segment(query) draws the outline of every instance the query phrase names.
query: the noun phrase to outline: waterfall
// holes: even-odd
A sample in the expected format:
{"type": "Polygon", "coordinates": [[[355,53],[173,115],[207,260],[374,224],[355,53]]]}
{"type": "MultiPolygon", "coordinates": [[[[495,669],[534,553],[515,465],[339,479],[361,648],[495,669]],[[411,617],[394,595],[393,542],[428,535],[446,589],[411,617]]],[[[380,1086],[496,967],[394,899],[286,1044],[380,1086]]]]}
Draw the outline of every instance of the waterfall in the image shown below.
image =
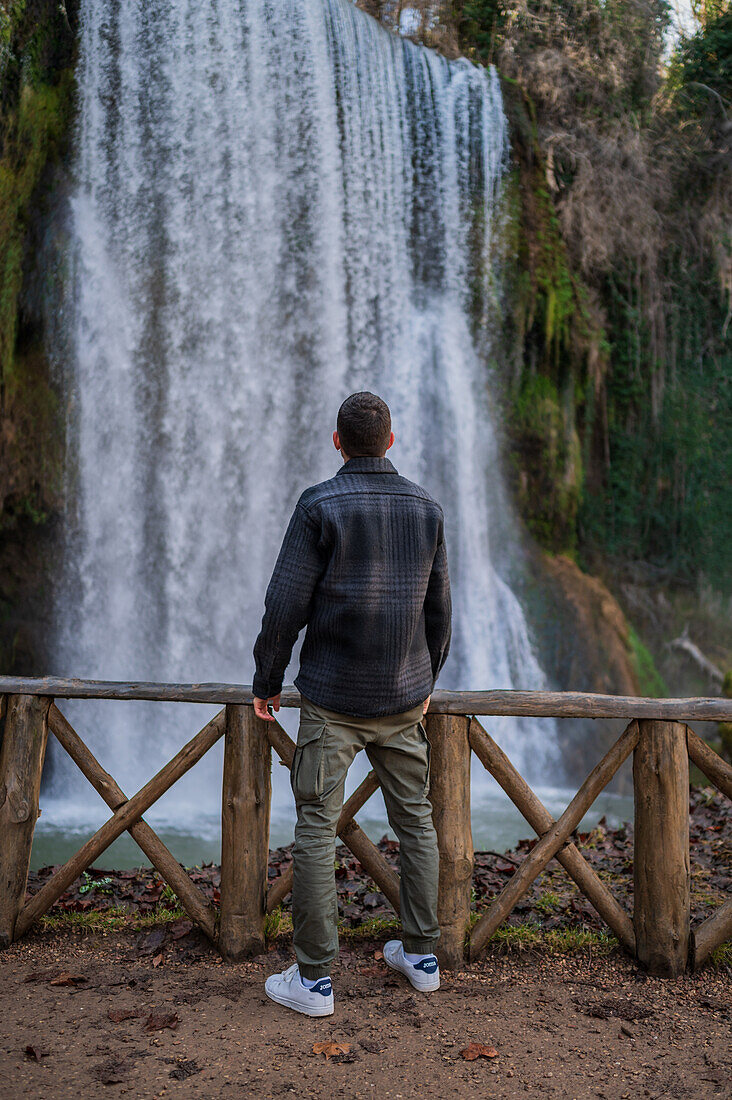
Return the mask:
{"type": "MultiPolygon", "coordinates": [[[[454,642],[440,685],[453,688],[542,687],[544,682],[508,572],[516,547],[500,474],[489,361],[500,320],[498,296],[499,191],[507,153],[506,123],[496,71],[446,59],[389,33],[346,0],[162,0],[82,0],[78,116],[70,213],[70,287],[62,312],[68,350],[68,499],[54,649],[57,674],[118,679],[250,682],[264,591],[290,513],[303,487],[334,474],[340,461],[329,440],[339,403],[353,390],[373,389],[390,403],[397,441],[390,455],[401,473],[424,484],[444,505],[454,597],[454,642]]],[[[79,702],[65,708],[108,768],[131,793],[207,720],[208,708],[79,702]]],[[[218,760],[200,765],[149,816],[190,824],[219,811],[218,760]]],[[[554,761],[554,727],[548,722],[502,719],[493,728],[519,767],[539,775],[554,761]]],[[[83,782],[57,753],[50,792],[60,822],[81,819],[83,782]]]]}

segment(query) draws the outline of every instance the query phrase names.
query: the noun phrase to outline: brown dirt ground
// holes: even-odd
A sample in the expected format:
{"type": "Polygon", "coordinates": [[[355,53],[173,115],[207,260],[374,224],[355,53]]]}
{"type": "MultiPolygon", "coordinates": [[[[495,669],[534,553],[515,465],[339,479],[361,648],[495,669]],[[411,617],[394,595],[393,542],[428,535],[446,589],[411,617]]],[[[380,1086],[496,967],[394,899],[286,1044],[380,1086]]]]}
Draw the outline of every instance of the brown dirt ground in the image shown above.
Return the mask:
{"type": "Polygon", "coordinates": [[[715,1098],[732,1096],[732,989],[728,973],[711,970],[673,982],[646,978],[623,956],[494,955],[456,975],[444,975],[440,991],[420,996],[375,957],[381,944],[374,939],[345,945],[334,972],[336,1015],[315,1021],[270,1003],[264,996],[263,978],[293,961],[282,941],[265,956],[240,965],[227,966],[209,949],[187,954],[143,954],[145,939],[130,932],[87,933],[63,932],[32,934],[2,954],[0,1000],[0,1097],[115,1097],[340,1096],[349,1097],[484,1096],[508,1098],[536,1095],[576,1098],[715,1098]],[[460,1050],[476,1040],[497,1048],[497,1060],[464,1061],[460,1050]],[[326,1040],[349,1044],[348,1053],[329,1059],[313,1052],[313,1044],[326,1040]],[[177,1015],[175,1029],[146,1030],[148,1015],[177,1015]],[[75,984],[50,984],[61,970],[77,976],[75,984]],[[122,1009],[138,1014],[117,1023],[108,1016],[122,1009]]]}

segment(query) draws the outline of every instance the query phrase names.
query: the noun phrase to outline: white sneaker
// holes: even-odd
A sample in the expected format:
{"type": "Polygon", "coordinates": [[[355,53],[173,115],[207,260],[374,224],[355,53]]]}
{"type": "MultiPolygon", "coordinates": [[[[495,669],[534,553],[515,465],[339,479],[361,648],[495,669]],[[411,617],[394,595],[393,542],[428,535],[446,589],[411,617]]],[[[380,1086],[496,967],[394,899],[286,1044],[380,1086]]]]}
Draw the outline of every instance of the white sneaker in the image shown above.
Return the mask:
{"type": "Polygon", "coordinates": [[[330,977],[321,978],[312,988],[306,988],[301,981],[298,964],[296,963],[282,973],[274,974],[265,980],[265,991],[268,997],[277,1003],[312,1017],[326,1016],[334,1013],[334,999],[330,977]]]}
{"type": "Polygon", "coordinates": [[[423,992],[429,992],[437,990],[440,985],[440,979],[438,962],[436,956],[430,955],[415,964],[410,963],[404,956],[404,951],[402,942],[398,940],[390,940],[384,945],[383,952],[384,961],[392,968],[399,971],[405,975],[416,990],[423,992]]]}

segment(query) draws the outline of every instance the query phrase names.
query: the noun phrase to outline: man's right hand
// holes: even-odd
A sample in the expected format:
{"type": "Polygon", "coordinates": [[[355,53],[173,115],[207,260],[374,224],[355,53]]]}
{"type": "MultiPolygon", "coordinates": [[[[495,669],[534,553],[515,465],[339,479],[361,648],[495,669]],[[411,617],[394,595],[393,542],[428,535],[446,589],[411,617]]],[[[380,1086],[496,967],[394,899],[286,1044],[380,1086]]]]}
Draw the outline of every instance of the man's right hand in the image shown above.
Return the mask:
{"type": "Polygon", "coordinates": [[[278,712],[280,708],[280,692],[277,695],[268,699],[261,699],[254,696],[254,710],[256,715],[261,719],[268,721],[275,721],[274,717],[268,712],[268,704],[271,704],[274,711],[278,712]]]}
{"type": "Polygon", "coordinates": [[[431,698],[431,694],[430,696],[428,696],[423,705],[423,717],[425,716],[429,707],[430,702],[431,698]]]}

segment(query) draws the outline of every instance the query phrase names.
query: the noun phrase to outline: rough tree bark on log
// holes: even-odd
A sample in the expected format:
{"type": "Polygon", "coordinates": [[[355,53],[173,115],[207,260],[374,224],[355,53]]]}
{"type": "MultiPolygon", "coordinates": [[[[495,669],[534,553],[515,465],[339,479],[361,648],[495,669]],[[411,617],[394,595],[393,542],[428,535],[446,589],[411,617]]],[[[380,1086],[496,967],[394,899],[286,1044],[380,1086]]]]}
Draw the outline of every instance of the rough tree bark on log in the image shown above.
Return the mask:
{"type": "Polygon", "coordinates": [[[251,706],[227,706],[223,779],[222,808],[221,918],[218,949],[227,961],[237,961],[249,955],[261,953],[265,950],[264,923],[266,908],[271,790],[271,752],[267,732],[267,722],[257,717],[251,706]]]}
{"type": "Polygon", "coordinates": [[[700,924],[692,933],[692,961],[694,970],[698,970],[716,948],[727,941],[732,939],[732,897],[719,907],[717,911],[700,924]]]}
{"type": "Polygon", "coordinates": [[[638,962],[654,976],[675,977],[684,972],[687,964],[690,926],[689,779],[686,726],[680,722],[640,721],[640,736],[635,750],[633,767],[635,812],[634,851],[634,920],[638,962]]]}
{"type": "Polygon", "coordinates": [[[438,917],[441,933],[436,952],[442,967],[458,970],[463,964],[465,939],[469,925],[473,864],[473,851],[470,800],[470,773],[471,751],[468,737],[469,721],[467,717],[427,714],[426,729],[431,748],[430,800],[433,808],[433,820],[437,834],[440,859],[438,917]]]}
{"type": "Polygon", "coordinates": [[[39,813],[40,784],[48,732],[48,713],[52,699],[39,696],[15,696],[8,697],[0,759],[0,947],[6,947],[16,938],[18,917],[25,895],[34,829],[39,813]]]}

